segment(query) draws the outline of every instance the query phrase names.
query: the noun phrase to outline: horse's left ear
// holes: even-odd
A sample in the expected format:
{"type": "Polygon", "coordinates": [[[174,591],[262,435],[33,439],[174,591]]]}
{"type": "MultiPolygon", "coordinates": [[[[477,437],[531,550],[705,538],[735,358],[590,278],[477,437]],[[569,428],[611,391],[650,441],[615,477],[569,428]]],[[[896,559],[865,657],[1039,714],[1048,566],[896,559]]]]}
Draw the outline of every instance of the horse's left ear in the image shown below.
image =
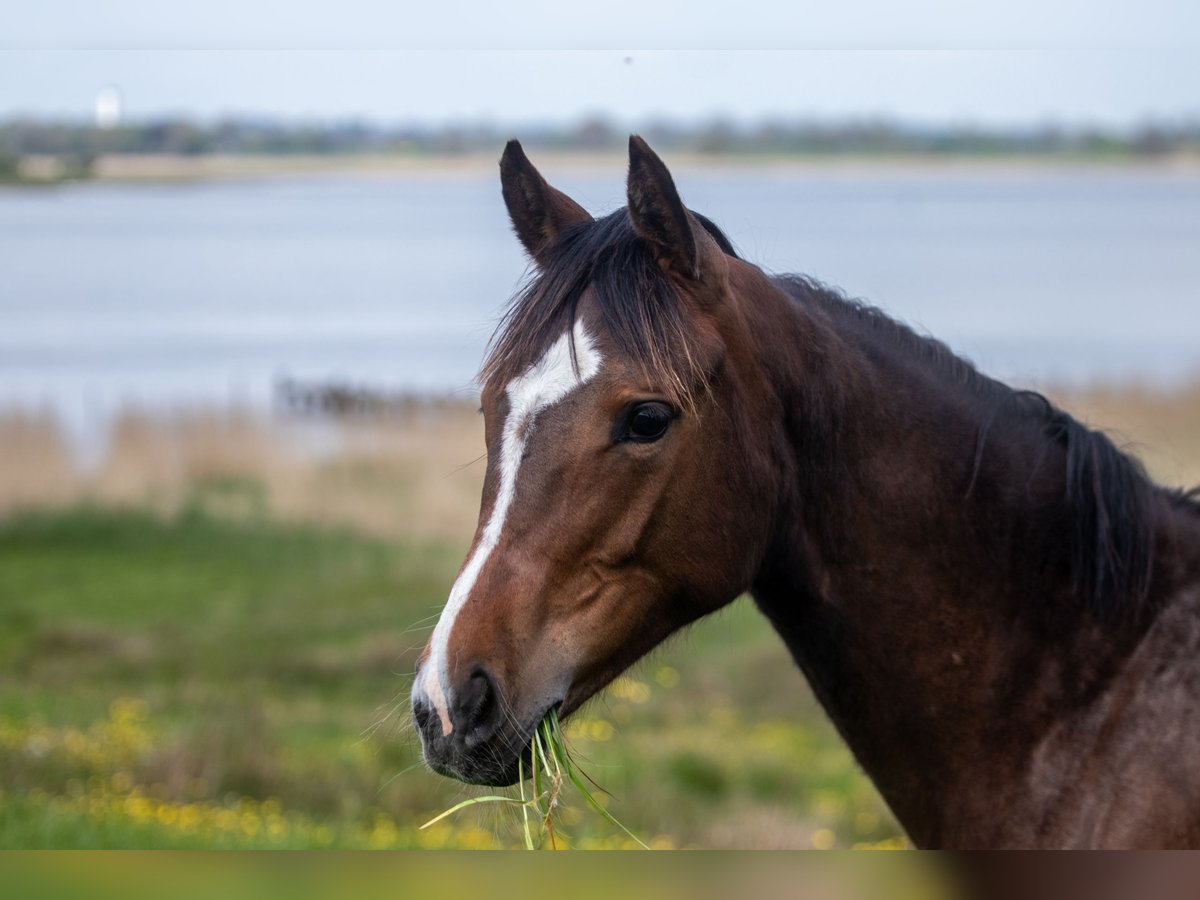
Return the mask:
{"type": "Polygon", "coordinates": [[[701,278],[701,243],[705,236],[698,233],[692,218],[683,204],[669,171],[664,163],[641,137],[634,135],[629,140],[629,171],[627,189],[629,213],[635,231],[655,247],[660,260],[671,269],[693,280],[701,278]]]}
{"type": "Polygon", "coordinates": [[[572,225],[594,221],[592,217],[572,199],[548,184],[526,156],[519,142],[511,139],[505,147],[500,163],[502,192],[514,230],[530,256],[539,265],[545,265],[547,251],[562,230],[572,225]]]}

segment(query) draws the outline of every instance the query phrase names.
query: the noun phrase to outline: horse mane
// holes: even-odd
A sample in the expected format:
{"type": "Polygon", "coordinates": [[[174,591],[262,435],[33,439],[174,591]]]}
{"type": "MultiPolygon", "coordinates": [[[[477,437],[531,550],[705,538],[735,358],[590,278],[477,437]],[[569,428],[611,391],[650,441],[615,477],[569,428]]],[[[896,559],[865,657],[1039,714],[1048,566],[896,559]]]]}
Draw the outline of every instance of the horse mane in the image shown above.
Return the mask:
{"type": "Polygon", "coordinates": [[[989,437],[997,425],[1033,425],[1041,440],[1061,448],[1063,455],[1063,503],[1071,527],[1065,536],[1073,595],[1095,614],[1107,618],[1143,605],[1150,593],[1154,562],[1153,498],[1164,494],[1172,504],[1200,515],[1200,489],[1167,491],[1151,481],[1139,461],[1119,449],[1108,436],[1085,426],[1036,391],[1014,389],[979,372],[972,363],[951,351],[944,343],[920,333],[876,308],[801,276],[782,276],[774,279],[795,301],[820,307],[838,324],[864,329],[900,356],[921,361],[942,382],[968,392],[982,417],[971,482],[973,488],[989,437]]]}
{"type": "MultiPolygon", "coordinates": [[[[704,385],[709,374],[702,368],[699,335],[673,284],[663,271],[648,243],[636,234],[625,208],[598,220],[566,228],[549,251],[545,266],[513,297],[492,338],[478,377],[481,384],[494,378],[504,385],[527,370],[562,333],[571,333],[581,295],[591,286],[604,324],[621,353],[638,365],[650,380],[664,386],[673,402],[691,407],[696,390],[704,385]]],[[[725,253],[737,256],[728,238],[706,217],[692,213],[725,253]]]]}

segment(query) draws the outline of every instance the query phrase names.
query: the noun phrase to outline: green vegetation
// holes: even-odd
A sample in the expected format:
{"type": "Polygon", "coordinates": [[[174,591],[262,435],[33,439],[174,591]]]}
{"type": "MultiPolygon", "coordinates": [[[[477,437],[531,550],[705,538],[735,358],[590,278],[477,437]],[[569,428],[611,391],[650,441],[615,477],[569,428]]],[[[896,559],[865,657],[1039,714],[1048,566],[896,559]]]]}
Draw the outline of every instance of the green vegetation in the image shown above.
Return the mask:
{"type": "MultiPolygon", "coordinates": [[[[83,506],[11,514],[0,523],[0,847],[518,847],[524,844],[520,802],[476,805],[421,830],[420,825],[454,804],[495,791],[464,787],[425,771],[408,720],[408,676],[463,554],[462,544],[372,540],[350,531],[282,523],[252,511],[229,519],[194,503],[174,515],[83,506]]],[[[784,648],[745,601],[666,647],[545,738],[561,744],[544,750],[538,792],[548,794],[547,775],[567,754],[610,795],[590,788],[596,801],[651,846],[842,846],[893,839],[898,830],[807,693],[784,648]]],[[[636,846],[626,833],[564,791],[554,821],[557,846],[636,846]]]]}

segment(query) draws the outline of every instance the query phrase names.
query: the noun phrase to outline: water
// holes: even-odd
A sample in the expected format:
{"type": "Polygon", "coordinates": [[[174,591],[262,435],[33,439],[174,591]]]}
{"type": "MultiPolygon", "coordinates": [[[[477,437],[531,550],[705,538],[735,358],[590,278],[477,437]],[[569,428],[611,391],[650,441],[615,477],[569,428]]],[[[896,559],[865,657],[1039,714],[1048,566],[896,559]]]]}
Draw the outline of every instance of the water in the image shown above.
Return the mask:
{"type": "MultiPolygon", "coordinates": [[[[525,268],[519,247],[510,232],[493,172],[475,175],[331,176],[173,185],[81,185],[57,190],[0,190],[0,406],[49,408],[75,431],[100,428],[113,411],[126,406],[267,405],[277,378],[340,379],[381,388],[468,391],[491,327],[525,268]]],[[[1200,374],[1200,176],[1141,171],[789,171],[748,169],[680,171],[676,176],[687,202],[723,225],[744,256],[774,271],[803,271],[870,301],[948,342],[991,374],[1025,383],[1099,380],[1179,381],[1200,374]]],[[[552,179],[595,211],[622,203],[621,171],[552,179]]]]}

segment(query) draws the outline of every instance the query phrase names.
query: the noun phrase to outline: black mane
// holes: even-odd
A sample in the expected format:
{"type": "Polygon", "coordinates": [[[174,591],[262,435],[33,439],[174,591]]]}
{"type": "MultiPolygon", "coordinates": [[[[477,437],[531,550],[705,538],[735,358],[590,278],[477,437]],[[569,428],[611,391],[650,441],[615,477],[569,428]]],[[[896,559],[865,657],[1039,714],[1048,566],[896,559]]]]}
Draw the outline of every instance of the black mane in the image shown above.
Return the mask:
{"type": "Polygon", "coordinates": [[[897,354],[922,362],[939,380],[968,392],[979,412],[981,426],[976,450],[975,475],[979,469],[991,433],[997,428],[1034,423],[1042,439],[1063,451],[1063,501],[1072,530],[1065,536],[1074,594],[1093,614],[1110,617],[1141,606],[1149,595],[1153,576],[1154,529],[1152,503],[1157,494],[1200,515],[1200,487],[1187,492],[1165,490],[1150,480],[1140,462],[1120,450],[1106,435],[1085,426],[1037,392],[1014,389],[983,374],[940,341],[921,334],[870,305],[851,299],[808,278],[782,275],[774,281],[800,303],[822,309],[837,326],[866,330],[897,354]]]}

